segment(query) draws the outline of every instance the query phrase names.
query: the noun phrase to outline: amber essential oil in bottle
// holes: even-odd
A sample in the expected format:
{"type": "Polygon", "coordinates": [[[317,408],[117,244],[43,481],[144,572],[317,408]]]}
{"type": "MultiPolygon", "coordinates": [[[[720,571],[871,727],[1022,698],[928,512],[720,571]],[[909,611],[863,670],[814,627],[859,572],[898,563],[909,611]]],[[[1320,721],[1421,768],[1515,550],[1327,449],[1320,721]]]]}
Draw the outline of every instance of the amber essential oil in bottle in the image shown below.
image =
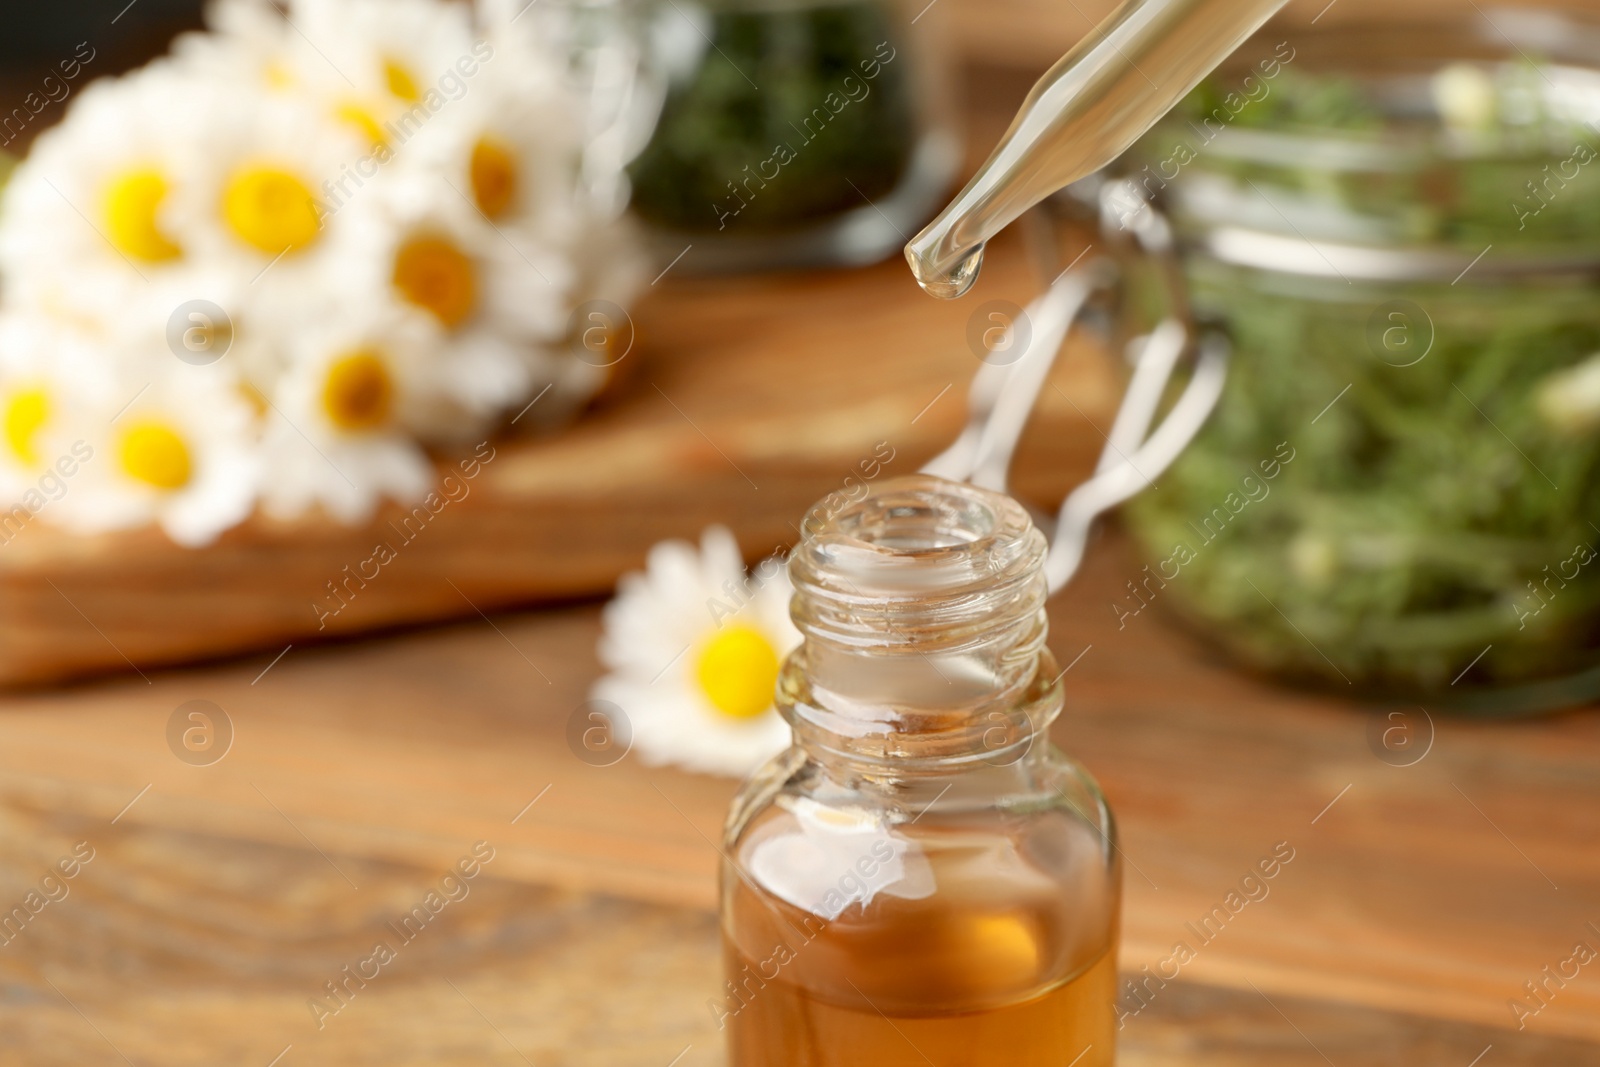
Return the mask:
{"type": "Polygon", "coordinates": [[[1062,707],[1057,668],[1044,646],[1043,540],[1013,500],[968,486],[920,477],[892,481],[838,515],[813,520],[791,561],[796,621],[807,640],[785,666],[778,701],[795,730],[795,746],[748,782],[730,816],[721,892],[726,986],[710,1008],[728,1036],[732,1067],[1103,1067],[1113,1062],[1120,879],[1110,812],[1091,777],[1050,745],[1043,732],[1062,707]]]}

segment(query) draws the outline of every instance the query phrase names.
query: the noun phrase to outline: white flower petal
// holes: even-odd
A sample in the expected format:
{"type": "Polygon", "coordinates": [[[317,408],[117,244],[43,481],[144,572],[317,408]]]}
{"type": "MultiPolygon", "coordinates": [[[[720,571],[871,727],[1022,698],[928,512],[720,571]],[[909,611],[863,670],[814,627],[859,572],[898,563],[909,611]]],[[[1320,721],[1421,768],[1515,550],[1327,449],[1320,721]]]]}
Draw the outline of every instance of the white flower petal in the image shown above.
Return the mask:
{"type": "Polygon", "coordinates": [[[737,544],[727,528],[714,527],[704,532],[699,548],[678,539],[657,543],[647,554],[647,570],[626,575],[619,581],[617,597],[603,609],[603,633],[597,650],[602,663],[613,672],[596,682],[591,695],[618,705],[630,719],[637,756],[646,763],[672,763],[695,770],[736,776],[747,774],[789,745],[789,727],[772,707],[749,721],[730,718],[711,705],[697,678],[700,655],[732,617],[767,637],[780,659],[799,645],[800,636],[787,618],[789,586],[785,572],[772,561],[748,581],[737,544]],[[720,618],[711,610],[713,600],[727,604],[731,589],[741,604],[730,618],[720,618]]]}

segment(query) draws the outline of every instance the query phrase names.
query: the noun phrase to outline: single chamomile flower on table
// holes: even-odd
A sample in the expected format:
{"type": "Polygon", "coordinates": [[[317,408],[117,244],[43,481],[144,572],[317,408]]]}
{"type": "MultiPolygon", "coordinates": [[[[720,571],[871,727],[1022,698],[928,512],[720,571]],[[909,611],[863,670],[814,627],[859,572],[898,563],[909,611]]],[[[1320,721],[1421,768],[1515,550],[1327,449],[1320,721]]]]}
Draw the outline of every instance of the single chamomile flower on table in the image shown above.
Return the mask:
{"type": "Polygon", "coordinates": [[[266,476],[262,507],[274,517],[294,518],[318,506],[337,521],[349,524],[368,520],[385,497],[406,504],[422,499],[433,481],[433,470],[421,449],[405,431],[402,418],[407,406],[426,400],[417,378],[422,361],[416,346],[399,333],[333,322],[297,342],[290,366],[274,391],[261,446],[266,476]]]}
{"type": "Polygon", "coordinates": [[[792,589],[783,568],[770,559],[748,577],[735,540],[724,527],[707,529],[699,548],[682,541],[666,541],[651,548],[645,570],[623,576],[615,599],[606,606],[599,657],[610,672],[593,686],[591,697],[618,705],[631,727],[633,750],[648,764],[670,763],[708,773],[743,777],[788,746],[791,731],[773,707],[775,685],[783,658],[801,642],[787,612],[792,589]]]}
{"type": "Polygon", "coordinates": [[[201,547],[248,517],[255,505],[260,473],[255,448],[259,427],[257,416],[230,370],[220,365],[197,367],[174,362],[171,368],[155,364],[145,385],[124,378],[125,403],[77,410],[78,423],[66,429],[65,436],[86,440],[94,452],[61,500],[48,514],[77,533],[90,534],[157,523],[178,545],[201,547]]]}

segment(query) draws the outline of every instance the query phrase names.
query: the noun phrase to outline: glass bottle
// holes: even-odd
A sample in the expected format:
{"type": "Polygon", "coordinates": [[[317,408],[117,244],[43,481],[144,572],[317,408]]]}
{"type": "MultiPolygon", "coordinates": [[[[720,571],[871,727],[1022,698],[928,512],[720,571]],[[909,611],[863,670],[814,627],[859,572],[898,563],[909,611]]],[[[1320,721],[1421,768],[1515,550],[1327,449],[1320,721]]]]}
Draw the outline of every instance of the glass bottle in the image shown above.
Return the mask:
{"type": "Polygon", "coordinates": [[[815,508],[790,559],[794,620],[806,639],[782,668],[776,701],[795,732],[793,746],[746,782],[728,818],[721,881],[726,984],[711,1011],[729,1035],[731,1067],[945,1067],[1098,1067],[1112,1063],[1121,875],[1112,815],[1093,778],[1049,743],[1046,730],[1063,706],[1058,669],[1046,646],[1044,539],[1019,503],[986,490],[922,475],[882,483],[835,514],[815,508]]]}

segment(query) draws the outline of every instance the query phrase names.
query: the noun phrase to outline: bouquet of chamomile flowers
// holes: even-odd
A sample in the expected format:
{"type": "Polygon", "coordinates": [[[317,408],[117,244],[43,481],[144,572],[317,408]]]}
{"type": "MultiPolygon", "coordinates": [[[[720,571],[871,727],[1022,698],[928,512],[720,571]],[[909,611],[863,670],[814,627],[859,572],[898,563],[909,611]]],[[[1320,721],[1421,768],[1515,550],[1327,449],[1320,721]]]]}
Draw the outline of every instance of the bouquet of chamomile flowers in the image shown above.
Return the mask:
{"type": "Polygon", "coordinates": [[[425,449],[470,445],[514,420],[548,423],[574,413],[605,383],[607,360],[584,356],[572,339],[574,311],[591,300],[626,305],[644,268],[614,197],[594,196],[586,102],[569,77],[569,54],[517,0],[472,6],[443,0],[219,0],[208,14],[209,32],[179,37],[170,54],[134,73],[89,83],[16,168],[0,200],[0,521],[8,531],[34,517],[84,534],[156,523],[181,545],[203,545],[256,511],[284,519],[317,512],[347,524],[367,520],[384,498],[411,503],[429,492],[435,477],[425,449]]]}

